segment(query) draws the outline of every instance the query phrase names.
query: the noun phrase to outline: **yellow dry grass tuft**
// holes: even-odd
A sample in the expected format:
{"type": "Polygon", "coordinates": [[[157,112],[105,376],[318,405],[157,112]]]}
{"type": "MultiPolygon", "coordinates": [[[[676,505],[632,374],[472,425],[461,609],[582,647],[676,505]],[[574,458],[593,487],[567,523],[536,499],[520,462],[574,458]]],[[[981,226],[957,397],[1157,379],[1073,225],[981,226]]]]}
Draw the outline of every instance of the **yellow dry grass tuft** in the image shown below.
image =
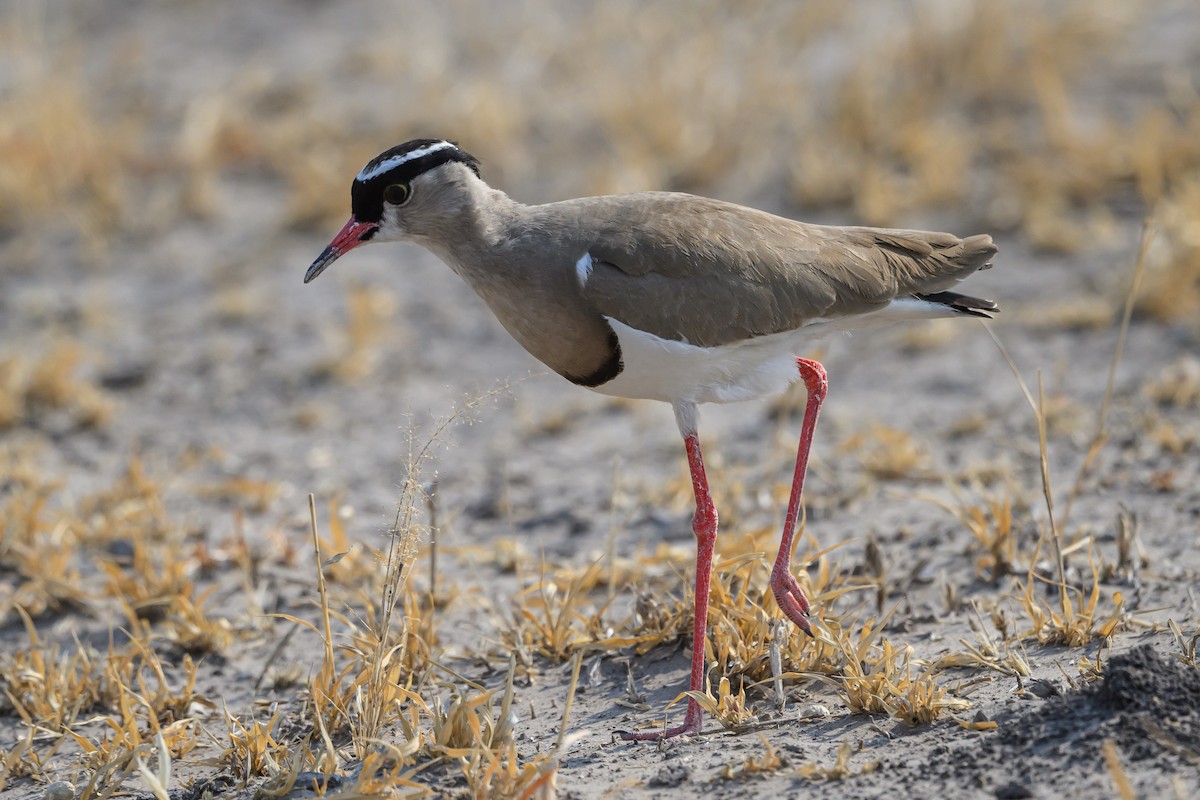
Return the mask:
{"type": "Polygon", "coordinates": [[[295,786],[315,781],[324,796],[349,798],[384,792],[423,795],[431,792],[414,777],[434,763],[456,764],[471,796],[484,797],[551,797],[559,751],[570,743],[566,728],[579,668],[578,657],[557,746],[531,758],[521,758],[513,740],[517,718],[513,703],[514,658],[503,694],[479,686],[438,663],[431,595],[408,584],[420,537],[428,533],[420,514],[428,499],[419,481],[432,447],[450,423],[488,398],[474,400],[463,410],[438,424],[432,438],[414,447],[386,552],[364,551],[383,566],[383,579],[369,580],[365,566],[355,566],[343,552],[326,558],[325,545],[346,546],[348,539],[334,512],[328,537],[318,529],[315,499],[310,496],[310,520],[318,594],[317,623],[287,613],[277,615],[318,636],[323,654],[320,665],[307,682],[307,695],[300,714],[307,732],[299,741],[278,736],[279,718],[248,724],[226,711],[228,739],[221,762],[246,780],[266,776],[261,791],[267,796],[283,796],[295,786]],[[348,564],[342,581],[369,585],[355,596],[360,605],[348,614],[333,611],[331,595],[339,587],[326,576],[348,564]],[[452,676],[450,682],[433,680],[435,672],[452,676]],[[348,754],[361,763],[350,772],[348,754]]]}
{"type": "Polygon", "coordinates": [[[29,646],[0,655],[0,683],[5,701],[3,705],[15,712],[31,729],[40,727],[53,731],[61,731],[74,724],[80,715],[113,698],[99,679],[100,669],[95,654],[83,647],[72,653],[64,652],[59,646],[42,642],[31,618],[22,615],[30,642],[29,646]]]}
{"type": "Polygon", "coordinates": [[[586,588],[600,585],[597,579],[599,571],[594,565],[588,571],[563,583],[553,580],[542,580],[521,592],[512,608],[512,620],[500,628],[500,638],[503,648],[518,655],[523,665],[531,668],[535,655],[561,662],[568,660],[579,648],[589,645],[599,645],[609,636],[604,616],[608,603],[593,604],[586,588]]]}
{"type": "Polygon", "coordinates": [[[292,755],[293,743],[276,739],[273,733],[279,722],[278,712],[265,721],[251,718],[248,723],[224,709],[224,719],[226,730],[225,746],[218,760],[218,764],[228,769],[236,779],[244,783],[256,777],[278,775],[292,755]]]}
{"type": "Polygon", "coordinates": [[[48,753],[39,752],[34,746],[35,727],[28,725],[25,735],[8,750],[0,750],[0,792],[4,789],[7,782],[11,777],[17,779],[28,777],[48,782],[46,760],[53,756],[53,751],[48,753]]]}
{"type": "Polygon", "coordinates": [[[747,757],[740,765],[726,764],[721,773],[721,777],[727,780],[745,780],[764,777],[778,773],[787,768],[789,763],[786,757],[780,755],[779,750],[772,745],[761,732],[759,737],[763,745],[763,752],[759,754],[753,754],[747,757]]]}
{"type": "Polygon", "coordinates": [[[912,648],[907,645],[897,645],[880,636],[886,619],[879,621],[868,618],[857,634],[838,633],[836,641],[844,656],[839,672],[832,675],[817,675],[813,677],[838,689],[846,706],[851,712],[871,715],[886,714],[913,726],[930,723],[947,711],[959,710],[970,706],[967,701],[953,696],[935,681],[936,673],[932,667],[913,675],[912,648]]]}
{"type": "Polygon", "coordinates": [[[856,770],[851,768],[850,760],[856,750],[848,741],[839,744],[836,758],[834,764],[830,766],[826,766],[816,763],[808,763],[800,766],[797,771],[798,776],[807,780],[839,780],[857,775],[869,774],[877,769],[880,765],[878,761],[869,762],[856,770]]]}
{"type": "Polygon", "coordinates": [[[198,494],[243,507],[253,513],[262,513],[268,511],[280,495],[281,487],[278,483],[239,476],[228,478],[213,485],[198,488],[198,494]]]}
{"type": "MultiPolygon", "coordinates": [[[[979,550],[974,562],[976,574],[990,581],[1021,571],[1020,562],[1027,555],[1020,552],[1021,529],[1018,524],[1019,518],[1014,516],[1013,490],[1007,488],[1000,493],[980,492],[979,500],[970,500],[963,492],[956,492],[958,501],[956,505],[931,496],[924,497],[957,518],[972,537],[971,550],[979,550]]],[[[1017,508],[1017,513],[1022,517],[1027,513],[1028,509],[1017,508]]]]}
{"type": "Polygon", "coordinates": [[[213,704],[195,690],[197,665],[186,656],[179,667],[167,667],[145,638],[133,637],[123,649],[113,647],[103,656],[80,644],[70,655],[42,641],[31,620],[25,619],[31,646],[0,659],[0,686],[29,730],[50,734],[53,745],[42,757],[53,758],[65,743],[74,746],[85,769],[94,770],[89,786],[103,786],[113,772],[119,772],[118,783],[131,773],[130,764],[153,747],[147,736],[152,736],[162,758],[182,757],[198,746],[195,717],[213,704]],[[102,735],[81,732],[99,724],[102,735]]]}
{"type": "Polygon", "coordinates": [[[124,473],[110,488],[86,497],[80,501],[73,524],[80,538],[89,545],[101,546],[117,542],[138,541],[159,544],[178,533],[178,529],[169,518],[162,495],[163,487],[147,470],[140,458],[132,457],[124,473]]]}
{"type": "Polygon", "coordinates": [[[45,62],[26,65],[25,73],[13,89],[0,94],[0,212],[0,218],[24,225],[49,215],[80,235],[86,257],[92,260],[105,259],[115,233],[132,220],[127,215],[131,209],[130,180],[136,170],[144,127],[137,118],[107,119],[97,111],[98,97],[90,92],[91,86],[78,80],[79,66],[45,62]]]}
{"type": "Polygon", "coordinates": [[[0,589],[0,620],[14,612],[35,617],[56,611],[87,606],[89,598],[82,576],[73,530],[58,519],[49,508],[51,498],[61,487],[54,485],[39,485],[20,489],[6,496],[0,504],[0,566],[15,573],[16,580],[0,589]]]}
{"type": "Polygon", "coordinates": [[[373,372],[380,357],[383,347],[401,349],[403,342],[397,341],[396,312],[396,299],[385,288],[354,283],[346,295],[346,327],[330,336],[336,341],[332,347],[338,352],[317,370],[339,381],[354,382],[365,378],[373,372]]]}
{"type": "Polygon", "coordinates": [[[1018,532],[1014,529],[1012,501],[1011,496],[1007,494],[1001,498],[992,498],[983,506],[973,506],[963,509],[963,522],[983,552],[976,560],[976,572],[993,580],[1013,572],[1017,564],[1018,550],[1018,532]]]}
{"type": "Polygon", "coordinates": [[[693,698],[697,701],[704,712],[728,730],[738,732],[745,730],[754,722],[758,720],[758,714],[749,707],[746,694],[746,688],[743,683],[735,694],[732,690],[729,678],[724,676],[720,679],[715,696],[710,687],[703,692],[695,691],[686,691],[677,699],[693,698]]]}
{"type": "Polygon", "coordinates": [[[925,448],[917,443],[909,433],[873,422],[864,429],[856,432],[841,442],[839,448],[842,452],[859,455],[863,469],[876,480],[899,480],[921,476],[927,471],[930,458],[925,448]]]}
{"type": "Polygon", "coordinates": [[[1157,402],[1165,406],[1182,409],[1200,408],[1200,358],[1193,356],[1185,356],[1170,365],[1155,379],[1146,386],[1146,393],[1157,402]]]}
{"type": "Polygon", "coordinates": [[[999,606],[992,609],[991,620],[999,635],[999,641],[994,641],[987,631],[977,604],[972,607],[975,618],[970,625],[977,635],[978,642],[973,644],[960,639],[965,651],[943,655],[934,661],[932,668],[939,670],[951,668],[989,669],[1008,676],[1027,677],[1032,675],[1032,670],[1025,654],[1011,648],[1007,617],[999,606]]]}
{"type": "Polygon", "coordinates": [[[105,391],[92,382],[78,378],[77,373],[84,360],[84,348],[76,342],[64,339],[58,341],[39,357],[31,361],[21,357],[0,358],[0,430],[40,423],[53,414],[65,415],[73,424],[83,428],[99,428],[106,424],[114,412],[114,403],[105,391]]]}
{"type": "MultiPolygon", "coordinates": [[[[1141,314],[1158,321],[1169,323],[1195,321],[1200,315],[1200,237],[1196,235],[1195,221],[1200,215],[1200,176],[1194,168],[1191,173],[1184,172],[1172,181],[1172,187],[1151,210],[1161,237],[1148,255],[1145,280],[1135,297],[1135,308],[1141,314]]],[[[1200,98],[1193,91],[1192,101],[1197,104],[1188,113],[1193,136],[1200,136],[1200,98]]],[[[1200,148],[1193,140],[1190,158],[1200,160],[1200,148]]]]}
{"type": "Polygon", "coordinates": [[[1083,647],[1097,638],[1108,639],[1125,620],[1124,597],[1119,590],[1112,597],[1113,611],[1105,613],[1100,609],[1101,590],[1098,569],[1092,560],[1091,583],[1080,589],[1064,585],[1057,586],[1057,596],[1048,602],[1040,596],[1041,582],[1032,577],[1024,586],[1019,601],[1031,625],[1021,636],[1034,638],[1041,644],[1074,647],[1083,647]]]}
{"type": "Polygon", "coordinates": [[[1192,667],[1200,668],[1200,631],[1194,632],[1190,638],[1186,637],[1176,622],[1172,618],[1167,624],[1180,651],[1176,656],[1186,664],[1192,667]]]}

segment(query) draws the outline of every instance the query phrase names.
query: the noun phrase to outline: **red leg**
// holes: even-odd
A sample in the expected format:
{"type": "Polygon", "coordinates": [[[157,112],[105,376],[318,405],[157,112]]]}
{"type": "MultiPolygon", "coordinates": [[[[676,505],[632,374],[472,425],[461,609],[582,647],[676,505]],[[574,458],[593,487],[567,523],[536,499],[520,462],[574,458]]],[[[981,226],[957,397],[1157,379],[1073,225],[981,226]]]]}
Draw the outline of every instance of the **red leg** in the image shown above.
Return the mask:
{"type": "Polygon", "coordinates": [[[794,546],[793,538],[799,516],[803,488],[812,441],[821,405],[827,395],[828,381],[826,371],[820,363],[809,359],[797,358],[797,365],[807,388],[807,399],[788,509],[785,518],[780,547],[772,572],[770,584],[778,604],[785,615],[805,633],[812,635],[808,617],[810,604],[791,571],[791,559],[794,546]]]}
{"type": "MultiPolygon", "coordinates": [[[[690,691],[704,692],[704,661],[711,576],[718,524],[718,518],[706,478],[698,435],[693,432],[684,437],[697,509],[692,522],[697,544],[695,595],[694,633],[690,685],[690,691]]],[[[623,740],[658,740],[685,734],[699,733],[702,725],[702,711],[697,701],[689,697],[684,724],[662,731],[649,731],[636,733],[618,732],[623,740]]]]}

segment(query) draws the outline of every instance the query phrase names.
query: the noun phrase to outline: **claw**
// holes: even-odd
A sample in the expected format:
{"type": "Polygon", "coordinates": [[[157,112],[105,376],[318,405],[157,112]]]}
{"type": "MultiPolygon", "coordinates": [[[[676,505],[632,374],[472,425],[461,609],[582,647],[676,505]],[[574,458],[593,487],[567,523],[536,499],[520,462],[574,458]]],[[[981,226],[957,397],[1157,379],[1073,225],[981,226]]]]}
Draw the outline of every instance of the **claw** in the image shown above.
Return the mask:
{"type": "Polygon", "coordinates": [[[812,635],[808,621],[810,605],[803,591],[793,576],[786,572],[779,572],[772,576],[771,586],[778,605],[784,613],[795,625],[806,633],[812,635]]]}

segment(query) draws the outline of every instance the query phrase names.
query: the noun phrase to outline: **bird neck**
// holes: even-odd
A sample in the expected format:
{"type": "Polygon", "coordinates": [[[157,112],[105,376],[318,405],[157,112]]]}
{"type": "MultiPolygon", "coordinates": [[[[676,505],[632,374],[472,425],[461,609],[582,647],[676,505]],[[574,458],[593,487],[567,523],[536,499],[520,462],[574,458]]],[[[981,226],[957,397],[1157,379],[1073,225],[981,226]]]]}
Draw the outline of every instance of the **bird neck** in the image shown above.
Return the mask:
{"type": "Polygon", "coordinates": [[[581,295],[575,265],[583,251],[574,243],[579,234],[569,220],[547,219],[543,207],[522,205],[471,176],[456,199],[456,209],[439,223],[438,235],[416,240],[448,264],[486,303],[502,326],[532,355],[568,380],[592,387],[610,379],[622,370],[618,340],[604,318],[586,303],[581,295]]]}
{"type": "Polygon", "coordinates": [[[414,237],[415,241],[430,250],[465,278],[469,279],[490,260],[489,256],[507,239],[524,206],[508,197],[504,192],[494,189],[471,174],[462,184],[461,205],[444,219],[447,224],[431,235],[414,237]]]}

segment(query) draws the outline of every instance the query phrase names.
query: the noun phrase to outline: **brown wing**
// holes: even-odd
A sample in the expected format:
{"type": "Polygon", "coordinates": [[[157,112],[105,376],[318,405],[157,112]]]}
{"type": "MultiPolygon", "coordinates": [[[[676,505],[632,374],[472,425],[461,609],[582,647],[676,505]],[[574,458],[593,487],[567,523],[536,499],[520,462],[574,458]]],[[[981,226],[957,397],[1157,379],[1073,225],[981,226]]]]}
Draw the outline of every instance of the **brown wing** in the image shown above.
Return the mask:
{"type": "Polygon", "coordinates": [[[586,218],[605,220],[585,237],[594,264],[582,290],[585,300],[602,314],[665,338],[709,347],[797,328],[808,321],[866,312],[884,306],[900,295],[943,292],[976,270],[988,267],[996,249],[986,234],[963,239],[943,233],[851,227],[845,228],[810,225],[724,202],[682,194],[649,193],[621,198],[593,198],[589,202],[605,206],[586,218]]]}

